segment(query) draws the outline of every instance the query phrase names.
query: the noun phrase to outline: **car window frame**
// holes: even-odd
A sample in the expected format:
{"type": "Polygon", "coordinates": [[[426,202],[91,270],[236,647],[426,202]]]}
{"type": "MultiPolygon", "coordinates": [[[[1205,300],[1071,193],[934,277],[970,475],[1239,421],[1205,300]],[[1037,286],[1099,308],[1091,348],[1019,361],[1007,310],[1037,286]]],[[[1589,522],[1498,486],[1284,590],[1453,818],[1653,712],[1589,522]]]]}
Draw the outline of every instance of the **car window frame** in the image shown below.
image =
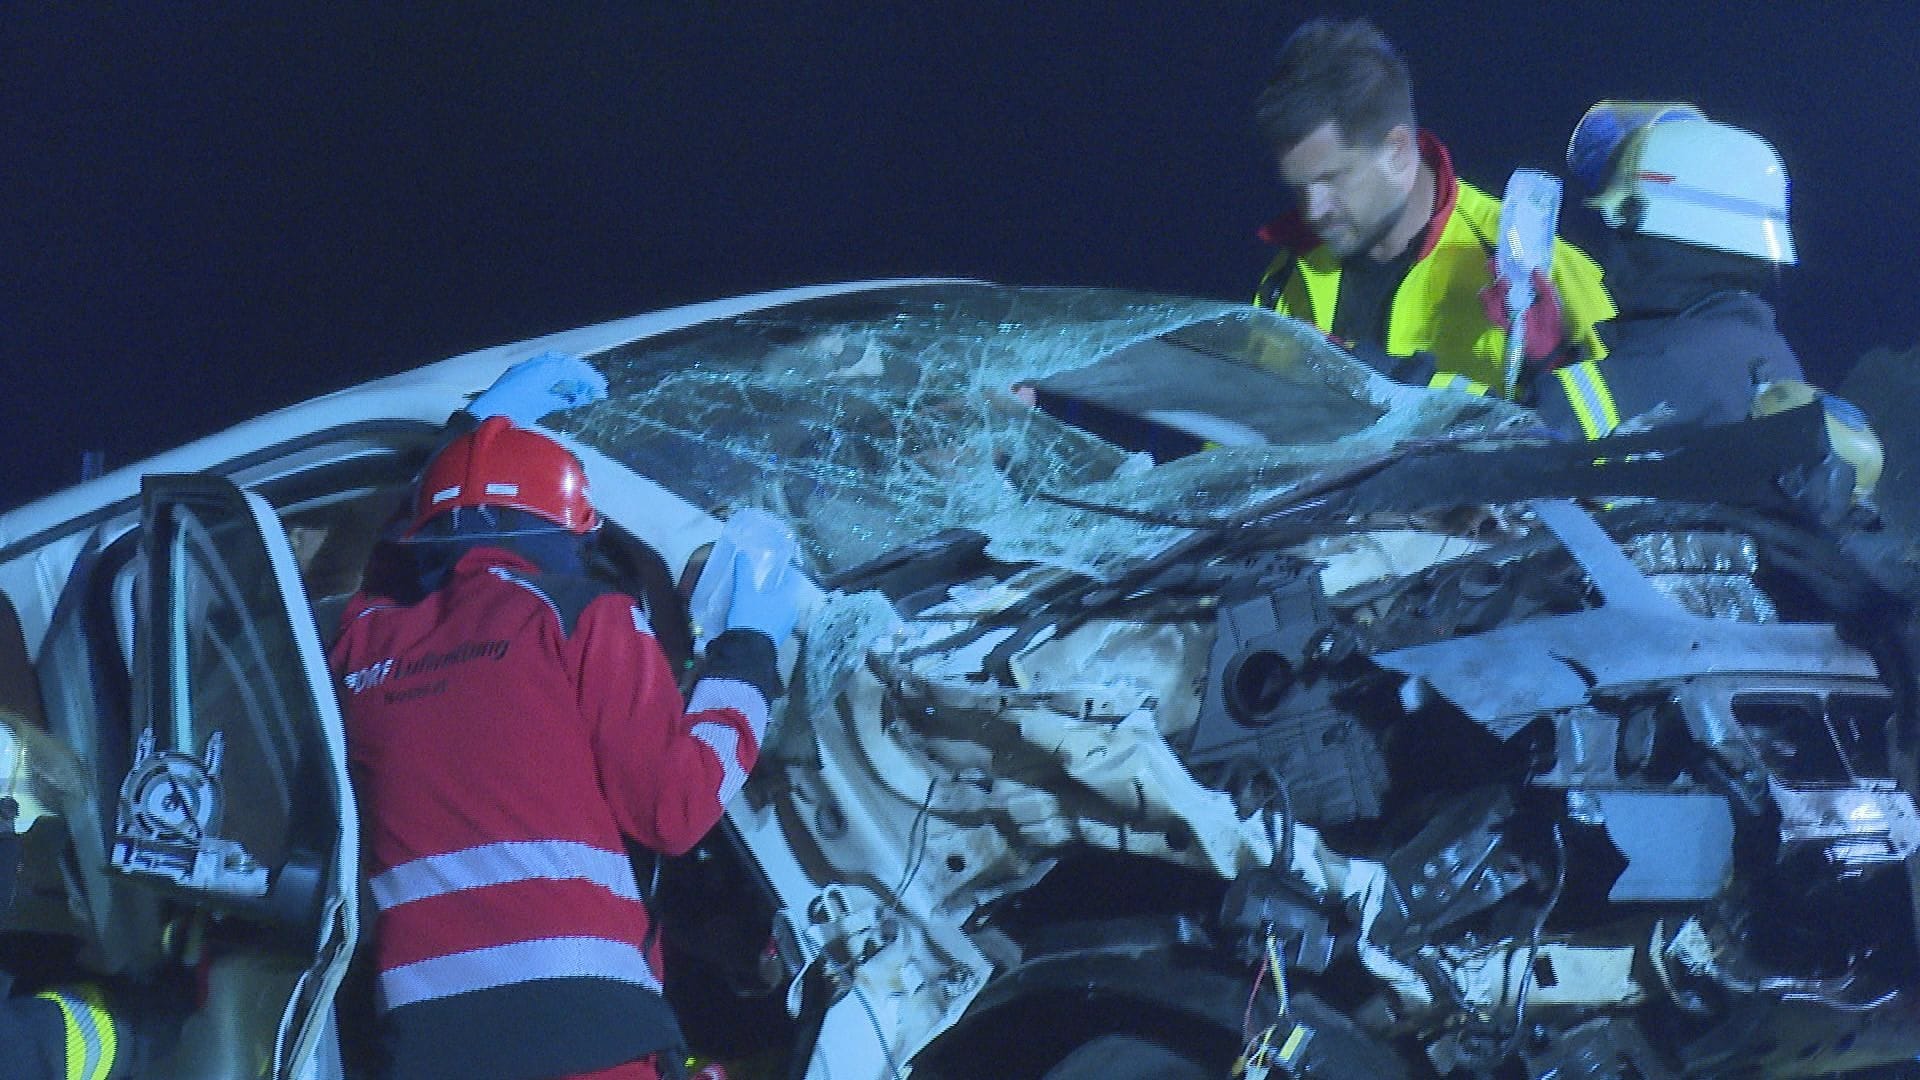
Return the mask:
{"type": "MultiPolygon", "coordinates": [[[[141,537],[151,583],[170,581],[176,570],[177,545],[160,542],[166,530],[157,527],[157,518],[189,503],[198,513],[224,513],[226,523],[252,529],[245,539],[259,546],[251,553],[264,558],[273,575],[268,590],[280,600],[275,614],[283,616],[302,669],[282,692],[306,694],[327,758],[322,774],[328,777],[338,833],[327,869],[332,879],[322,898],[311,963],[292,986],[273,1039],[273,1077],[298,1076],[318,1047],[328,1027],[332,1002],[359,941],[358,884],[359,850],[358,815],[347,770],[344,729],[318,629],[285,529],[275,508],[263,496],[243,489],[227,478],[199,473],[143,477],[141,537]]],[[[158,732],[175,730],[186,719],[174,716],[171,708],[184,699],[171,679],[156,679],[156,670],[178,676],[182,667],[176,635],[151,632],[180,618],[179,594],[170,588],[150,587],[143,598],[148,633],[143,634],[134,674],[134,727],[158,732]]]]}

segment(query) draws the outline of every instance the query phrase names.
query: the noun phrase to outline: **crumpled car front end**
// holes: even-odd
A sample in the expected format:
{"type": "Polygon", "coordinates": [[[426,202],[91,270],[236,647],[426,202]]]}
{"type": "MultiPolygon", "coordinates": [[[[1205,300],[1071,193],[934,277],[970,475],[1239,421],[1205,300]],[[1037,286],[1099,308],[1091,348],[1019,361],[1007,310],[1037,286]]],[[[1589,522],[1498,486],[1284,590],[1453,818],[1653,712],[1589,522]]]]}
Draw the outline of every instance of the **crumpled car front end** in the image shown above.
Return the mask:
{"type": "Polygon", "coordinates": [[[718,512],[753,500],[793,524],[827,598],[810,621],[786,708],[747,795],[752,813],[776,822],[819,892],[780,924],[797,996],[855,997],[882,1039],[875,1075],[1092,1077],[1088,1047],[1125,1037],[1215,1076],[1232,1066],[1314,1076],[1818,1076],[1886,1066],[1920,1052],[1914,900],[1913,583],[1905,545],[1860,509],[1819,499],[1827,459],[1815,409],[1719,429],[1676,429],[1575,446],[1531,432],[1526,412],[1494,402],[1385,384],[1293,322],[1239,307],[1099,291],[950,286],[777,309],[602,355],[615,397],[577,420],[578,438],[718,512]]]}

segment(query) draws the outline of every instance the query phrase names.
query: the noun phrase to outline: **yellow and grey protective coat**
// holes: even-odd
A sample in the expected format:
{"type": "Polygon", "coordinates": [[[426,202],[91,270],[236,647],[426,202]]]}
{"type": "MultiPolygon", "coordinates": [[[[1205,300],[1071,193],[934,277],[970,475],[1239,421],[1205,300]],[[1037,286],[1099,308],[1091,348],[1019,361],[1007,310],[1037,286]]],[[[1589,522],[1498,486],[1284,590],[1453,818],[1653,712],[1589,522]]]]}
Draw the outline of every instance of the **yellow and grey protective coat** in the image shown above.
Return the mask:
{"type": "MultiPolygon", "coordinates": [[[[1499,227],[1500,201],[1457,178],[1445,147],[1429,133],[1420,133],[1420,150],[1435,177],[1435,208],[1413,263],[1392,296],[1383,346],[1388,356],[1407,357],[1423,352],[1433,355],[1437,370],[1429,385],[1489,393],[1502,384],[1507,328],[1487,320],[1479,293],[1491,283],[1490,261],[1499,227]]],[[[1312,323],[1324,332],[1332,332],[1343,266],[1293,213],[1261,229],[1262,238],[1283,248],[1264,274],[1253,302],[1312,323]]],[[[1562,306],[1567,340],[1581,358],[1598,358],[1606,352],[1593,326],[1615,315],[1614,306],[1602,284],[1600,268],[1588,255],[1563,240],[1557,240],[1550,276],[1562,306]]]]}

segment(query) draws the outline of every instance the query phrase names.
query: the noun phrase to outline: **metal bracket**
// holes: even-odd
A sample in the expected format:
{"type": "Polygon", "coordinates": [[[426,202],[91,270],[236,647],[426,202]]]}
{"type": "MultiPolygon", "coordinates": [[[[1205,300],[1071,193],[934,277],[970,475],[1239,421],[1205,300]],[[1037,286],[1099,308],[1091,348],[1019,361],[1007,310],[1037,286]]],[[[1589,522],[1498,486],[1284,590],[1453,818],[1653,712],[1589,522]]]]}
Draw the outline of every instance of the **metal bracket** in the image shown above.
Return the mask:
{"type": "Polygon", "coordinates": [[[178,751],[156,751],[150,727],[139,736],[135,762],[122,785],[116,818],[116,836],[110,856],[111,866],[125,874],[158,878],[184,889],[239,898],[264,897],[268,887],[268,871],[238,843],[217,836],[223,805],[219,771],[223,749],[222,735],[216,731],[208,741],[205,762],[178,751]]]}

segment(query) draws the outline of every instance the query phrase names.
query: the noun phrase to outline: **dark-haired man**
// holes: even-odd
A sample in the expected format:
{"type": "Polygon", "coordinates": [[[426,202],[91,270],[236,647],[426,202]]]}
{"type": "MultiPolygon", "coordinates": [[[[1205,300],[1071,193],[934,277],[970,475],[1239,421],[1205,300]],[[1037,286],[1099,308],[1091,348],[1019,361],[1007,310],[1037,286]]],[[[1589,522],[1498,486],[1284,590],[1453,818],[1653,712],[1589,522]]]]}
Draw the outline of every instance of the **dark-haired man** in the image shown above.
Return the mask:
{"type": "MultiPolygon", "coordinates": [[[[1455,176],[1446,147],[1416,125],[1408,68],[1389,42],[1366,20],[1315,19],[1290,36],[1257,106],[1258,129],[1295,207],[1260,230],[1262,239],[1281,248],[1259,284],[1254,303],[1311,322],[1384,372],[1403,381],[1496,393],[1503,384],[1507,332],[1491,265],[1500,223],[1500,201],[1455,176]]],[[[1595,262],[1563,240],[1556,241],[1548,288],[1539,288],[1524,321],[1528,363],[1542,368],[1604,354],[1592,325],[1614,314],[1595,262]]]]}

